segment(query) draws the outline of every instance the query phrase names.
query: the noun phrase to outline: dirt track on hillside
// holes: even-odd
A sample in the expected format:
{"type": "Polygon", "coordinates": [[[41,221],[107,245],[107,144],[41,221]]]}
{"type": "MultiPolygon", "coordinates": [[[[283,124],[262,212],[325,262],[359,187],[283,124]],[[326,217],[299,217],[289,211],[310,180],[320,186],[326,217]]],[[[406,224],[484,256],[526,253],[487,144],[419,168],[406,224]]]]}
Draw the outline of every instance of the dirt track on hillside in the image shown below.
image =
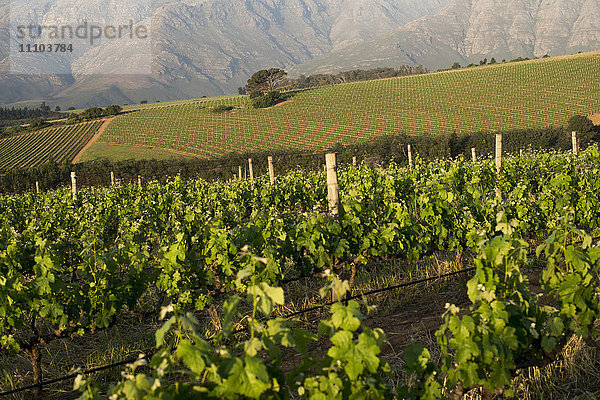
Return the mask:
{"type": "Polygon", "coordinates": [[[110,117],[112,118],[105,119],[104,122],[96,133],[90,140],[75,157],[72,162],[72,164],[76,164],[80,159],[84,153],[88,150],[91,145],[97,142],[100,136],[104,131],[109,124],[115,117],[110,117]]]}

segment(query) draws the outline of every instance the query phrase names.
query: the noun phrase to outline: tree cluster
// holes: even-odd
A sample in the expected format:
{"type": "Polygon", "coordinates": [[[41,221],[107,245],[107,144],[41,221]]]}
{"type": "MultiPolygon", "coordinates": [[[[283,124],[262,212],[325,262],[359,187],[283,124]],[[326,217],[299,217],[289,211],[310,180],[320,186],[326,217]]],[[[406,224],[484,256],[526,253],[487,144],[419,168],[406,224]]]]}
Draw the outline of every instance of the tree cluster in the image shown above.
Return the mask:
{"type": "MultiPolygon", "coordinates": [[[[468,64],[465,68],[470,68],[480,66],[498,64],[496,58],[492,57],[489,61],[485,58],[479,61],[479,64],[473,63],[468,64]]],[[[509,63],[527,61],[531,59],[527,57],[520,57],[507,61],[506,59],[502,59],[501,63],[509,63]]],[[[447,70],[454,70],[463,68],[459,62],[454,62],[452,66],[447,70]]],[[[540,58],[548,58],[551,57],[547,54],[540,58]]],[[[534,57],[533,60],[539,59],[539,57],[534,57]]],[[[442,69],[438,71],[445,71],[442,69]]]]}
{"type": "MultiPolygon", "coordinates": [[[[79,123],[109,116],[118,115],[122,110],[121,106],[117,105],[111,105],[104,109],[95,107],[87,109],[80,114],[72,113],[67,117],[66,121],[48,122],[40,117],[36,117],[29,120],[29,124],[24,126],[19,125],[6,127],[0,134],[0,138],[8,137],[28,132],[32,132],[55,125],[67,124],[67,125],[79,123]]],[[[46,115],[54,115],[47,107],[39,109],[46,111],[46,115]]],[[[63,118],[64,114],[57,113],[57,118],[63,118]]]]}
{"type": "Polygon", "coordinates": [[[421,66],[402,66],[398,68],[377,68],[366,70],[357,69],[357,70],[344,71],[336,74],[315,74],[308,76],[301,75],[296,79],[289,80],[285,88],[292,90],[297,89],[302,89],[325,86],[354,82],[364,81],[405,76],[418,75],[429,73],[429,70],[421,66]]]}
{"type": "Polygon", "coordinates": [[[120,114],[122,110],[122,107],[118,105],[111,105],[104,109],[96,107],[86,109],[79,114],[75,113],[71,113],[67,119],[67,124],[74,124],[78,123],[92,120],[108,116],[112,116],[120,114]]]}
{"type": "MultiPolygon", "coordinates": [[[[282,79],[274,90],[297,90],[355,82],[415,75],[425,74],[430,72],[428,69],[421,66],[402,66],[398,68],[377,68],[366,70],[361,69],[345,71],[335,74],[315,74],[307,76],[301,75],[295,79],[282,79]]],[[[254,91],[255,83],[256,79],[265,75],[264,73],[272,70],[263,70],[253,76],[248,82],[251,86],[238,87],[238,94],[243,95],[249,94],[251,96],[254,91]]],[[[262,94],[272,90],[263,85],[262,94]]]]}
{"type": "Polygon", "coordinates": [[[34,118],[41,118],[43,119],[58,118],[62,117],[60,113],[51,111],[49,107],[43,101],[39,107],[30,109],[26,107],[22,108],[9,108],[5,107],[0,109],[0,126],[5,126],[19,124],[34,118]]]}

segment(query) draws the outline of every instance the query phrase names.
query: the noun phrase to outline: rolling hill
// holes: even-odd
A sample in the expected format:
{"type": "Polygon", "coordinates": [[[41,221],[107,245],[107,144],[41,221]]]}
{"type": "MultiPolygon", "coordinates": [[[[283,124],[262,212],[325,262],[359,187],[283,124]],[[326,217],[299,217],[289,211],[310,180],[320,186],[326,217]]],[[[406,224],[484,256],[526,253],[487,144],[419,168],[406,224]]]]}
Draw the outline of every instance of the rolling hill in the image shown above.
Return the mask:
{"type": "Polygon", "coordinates": [[[110,151],[121,145],[171,150],[200,157],[221,156],[228,153],[288,148],[313,150],[326,148],[338,143],[354,143],[380,135],[404,133],[409,134],[448,134],[564,126],[570,117],[576,114],[590,115],[600,110],[600,86],[596,83],[600,68],[600,51],[585,54],[487,66],[425,75],[347,84],[296,92],[285,102],[269,109],[252,109],[246,96],[229,97],[150,105],[115,118],[99,138],[99,143],[104,145],[105,152],[92,148],[96,157],[110,156],[110,151]],[[235,106],[234,111],[217,114],[211,112],[212,107],[220,104],[235,106]]]}
{"type": "Polygon", "coordinates": [[[574,114],[594,115],[597,123],[600,109],[600,86],[596,83],[600,68],[600,51],[582,54],[514,63],[499,64],[423,75],[345,84],[287,93],[287,101],[267,109],[253,109],[247,96],[227,96],[125,107],[125,113],[109,121],[95,121],[72,126],[59,126],[0,140],[0,169],[38,166],[50,160],[61,162],[84,161],[106,158],[115,161],[129,159],[209,158],[222,156],[232,152],[271,151],[281,149],[320,150],[339,144],[358,143],[380,135],[407,134],[411,135],[464,133],[564,126],[574,114]],[[217,114],[211,111],[216,105],[231,105],[232,111],[217,114]]]}

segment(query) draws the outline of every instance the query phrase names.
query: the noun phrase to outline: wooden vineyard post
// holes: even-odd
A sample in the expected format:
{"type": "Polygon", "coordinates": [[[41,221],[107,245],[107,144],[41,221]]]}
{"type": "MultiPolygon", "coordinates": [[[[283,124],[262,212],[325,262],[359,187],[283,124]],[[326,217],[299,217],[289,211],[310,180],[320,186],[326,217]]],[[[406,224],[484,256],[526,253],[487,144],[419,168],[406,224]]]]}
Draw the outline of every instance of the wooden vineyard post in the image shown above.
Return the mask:
{"type": "Polygon", "coordinates": [[[523,149],[520,149],[519,154],[522,159],[523,156],[523,149]]]}
{"type": "Polygon", "coordinates": [[[238,168],[238,176],[239,180],[242,180],[242,168],[240,165],[238,168]]]}
{"type": "MultiPolygon", "coordinates": [[[[496,134],[496,148],[495,161],[497,174],[499,174],[501,169],[502,163],[502,134],[496,134]]],[[[496,191],[496,196],[500,198],[501,196],[501,192],[499,188],[497,186],[496,191]]]]}
{"type": "Polygon", "coordinates": [[[495,157],[496,170],[498,174],[499,173],[501,169],[502,163],[502,134],[496,134],[496,138],[495,157]]]}
{"type": "Polygon", "coordinates": [[[268,170],[270,178],[270,181],[271,185],[274,184],[275,180],[274,170],[273,163],[273,159],[270,155],[268,158],[268,170]]]}
{"type": "Polygon", "coordinates": [[[578,155],[578,149],[577,133],[578,132],[574,131],[572,133],[572,151],[574,156],[578,155]]]}
{"type": "Polygon", "coordinates": [[[138,175],[137,178],[138,185],[141,189],[142,185],[142,179],[140,175],[138,175]]]}
{"type": "Polygon", "coordinates": [[[412,151],[410,143],[407,147],[408,151],[408,158],[409,166],[412,170],[413,165],[412,152],[412,151]]]}
{"type": "Polygon", "coordinates": [[[249,174],[249,178],[252,184],[252,186],[254,185],[254,181],[253,170],[252,158],[249,158],[248,161],[249,174]]]}
{"type": "Polygon", "coordinates": [[[111,186],[114,186],[115,184],[115,178],[114,173],[115,172],[111,171],[110,176],[111,182],[111,186]]]}
{"type": "Polygon", "coordinates": [[[352,164],[355,169],[357,163],[357,159],[356,156],[353,156],[352,160],[352,164]]]}
{"type": "Polygon", "coordinates": [[[39,188],[39,181],[36,181],[35,184],[36,189],[36,193],[40,194],[39,193],[40,191],[39,188]]]}
{"type": "Polygon", "coordinates": [[[336,157],[336,153],[330,153],[326,155],[327,186],[328,190],[329,212],[332,217],[339,218],[340,210],[339,190],[337,172],[336,157]]]}
{"type": "MultiPolygon", "coordinates": [[[[325,166],[326,170],[328,194],[329,208],[329,214],[338,220],[340,216],[340,208],[339,189],[337,172],[336,157],[336,153],[326,154],[326,164],[325,166]]],[[[331,301],[336,303],[337,299],[334,286],[331,295],[331,301]]]]}
{"type": "Polygon", "coordinates": [[[472,161],[474,164],[477,160],[476,152],[476,148],[474,146],[471,150],[472,157],[472,161]]]}
{"type": "Polygon", "coordinates": [[[73,203],[77,203],[77,189],[76,178],[76,174],[75,172],[71,172],[71,177],[72,195],[73,203]]]}

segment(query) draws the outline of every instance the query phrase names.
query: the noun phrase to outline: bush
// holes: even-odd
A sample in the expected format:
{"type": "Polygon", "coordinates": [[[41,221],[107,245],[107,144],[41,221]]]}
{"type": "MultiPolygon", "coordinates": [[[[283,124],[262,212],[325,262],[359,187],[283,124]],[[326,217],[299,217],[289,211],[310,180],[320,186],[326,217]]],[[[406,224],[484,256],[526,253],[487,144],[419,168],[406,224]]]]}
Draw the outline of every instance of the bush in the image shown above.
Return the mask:
{"type": "Polygon", "coordinates": [[[10,127],[6,127],[3,131],[1,137],[3,138],[13,136],[26,131],[26,128],[19,126],[12,126],[10,127]]]}
{"type": "Polygon", "coordinates": [[[118,105],[112,105],[105,108],[104,114],[108,116],[111,115],[117,115],[122,111],[122,107],[118,105]]]}
{"type": "Polygon", "coordinates": [[[80,117],[86,120],[89,120],[99,118],[104,116],[104,110],[100,108],[96,107],[92,107],[94,108],[89,108],[83,111],[80,115],[80,117]]]}
{"type": "Polygon", "coordinates": [[[594,125],[592,121],[588,118],[584,116],[580,115],[576,115],[571,117],[568,123],[567,131],[571,132],[575,131],[581,133],[586,133],[591,131],[594,129],[594,125]]]}
{"type": "Polygon", "coordinates": [[[230,111],[234,109],[234,107],[232,106],[222,105],[218,105],[214,107],[211,110],[212,113],[222,113],[230,111]]]}
{"type": "Polygon", "coordinates": [[[251,105],[255,108],[266,108],[271,107],[277,104],[282,99],[280,92],[276,91],[272,91],[265,94],[261,96],[254,98],[251,105]]]}
{"type": "Polygon", "coordinates": [[[79,115],[75,113],[71,113],[68,117],[65,123],[65,124],[69,125],[76,124],[82,122],[82,120],[79,115]]]}

